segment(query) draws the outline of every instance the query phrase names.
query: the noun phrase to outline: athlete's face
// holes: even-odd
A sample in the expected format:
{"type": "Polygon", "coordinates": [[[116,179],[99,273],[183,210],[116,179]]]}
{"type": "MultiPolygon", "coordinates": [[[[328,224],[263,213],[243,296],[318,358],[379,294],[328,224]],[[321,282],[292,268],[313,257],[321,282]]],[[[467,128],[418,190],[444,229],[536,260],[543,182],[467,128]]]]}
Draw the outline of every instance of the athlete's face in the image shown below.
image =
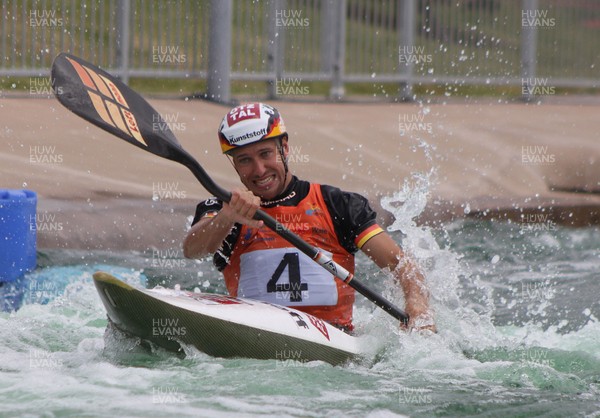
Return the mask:
{"type": "MultiPolygon", "coordinates": [[[[254,194],[264,200],[271,200],[282,193],[291,180],[291,173],[285,173],[285,167],[278,149],[278,139],[272,139],[245,146],[232,151],[231,156],[235,167],[243,184],[254,194]]],[[[289,151],[286,137],[281,140],[284,157],[287,157],[289,151]]]]}

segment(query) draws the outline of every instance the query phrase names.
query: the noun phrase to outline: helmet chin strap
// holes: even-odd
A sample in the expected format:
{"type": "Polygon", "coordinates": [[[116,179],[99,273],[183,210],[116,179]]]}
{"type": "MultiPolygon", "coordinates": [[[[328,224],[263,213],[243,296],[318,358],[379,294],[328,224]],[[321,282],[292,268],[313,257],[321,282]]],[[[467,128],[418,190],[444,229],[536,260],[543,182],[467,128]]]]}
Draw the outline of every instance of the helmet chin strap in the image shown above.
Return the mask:
{"type": "Polygon", "coordinates": [[[289,170],[288,167],[287,159],[284,155],[283,151],[282,138],[279,138],[279,144],[277,147],[278,150],[280,154],[282,162],[284,166],[284,181],[285,179],[286,181],[289,170]]]}

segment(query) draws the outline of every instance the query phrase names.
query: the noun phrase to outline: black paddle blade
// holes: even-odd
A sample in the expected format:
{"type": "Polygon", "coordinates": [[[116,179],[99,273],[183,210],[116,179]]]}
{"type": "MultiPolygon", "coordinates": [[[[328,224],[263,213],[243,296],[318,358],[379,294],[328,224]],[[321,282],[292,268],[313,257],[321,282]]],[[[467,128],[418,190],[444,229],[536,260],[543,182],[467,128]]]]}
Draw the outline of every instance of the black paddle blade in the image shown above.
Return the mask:
{"type": "Polygon", "coordinates": [[[70,54],[61,53],[54,60],[51,72],[52,83],[57,98],[62,105],[84,119],[138,147],[155,154],[178,162],[185,152],[159,113],[149,105],[146,100],[115,77],[94,65],[70,54]]]}
{"type": "Polygon", "coordinates": [[[55,95],[61,104],[77,115],[106,131],[136,146],[154,154],[180,163],[189,168],[196,177],[210,193],[227,202],[230,198],[230,193],[215,184],[198,162],[183,149],[159,113],[141,96],[111,74],[80,58],[66,53],[61,53],[54,59],[51,74],[55,95]]]}

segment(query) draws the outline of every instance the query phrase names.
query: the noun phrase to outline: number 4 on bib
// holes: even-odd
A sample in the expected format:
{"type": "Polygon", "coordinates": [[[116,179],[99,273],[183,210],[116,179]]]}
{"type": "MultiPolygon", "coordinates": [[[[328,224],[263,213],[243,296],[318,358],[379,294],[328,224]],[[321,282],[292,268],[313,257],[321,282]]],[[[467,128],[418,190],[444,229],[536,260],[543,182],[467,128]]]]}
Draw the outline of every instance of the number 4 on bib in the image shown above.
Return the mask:
{"type": "Polygon", "coordinates": [[[308,287],[307,283],[302,283],[301,281],[299,257],[297,253],[286,253],[267,284],[267,293],[280,292],[284,292],[289,295],[289,302],[302,302],[302,291],[308,291],[308,287]],[[286,267],[288,267],[288,275],[289,279],[288,283],[278,283],[279,280],[286,267]]]}

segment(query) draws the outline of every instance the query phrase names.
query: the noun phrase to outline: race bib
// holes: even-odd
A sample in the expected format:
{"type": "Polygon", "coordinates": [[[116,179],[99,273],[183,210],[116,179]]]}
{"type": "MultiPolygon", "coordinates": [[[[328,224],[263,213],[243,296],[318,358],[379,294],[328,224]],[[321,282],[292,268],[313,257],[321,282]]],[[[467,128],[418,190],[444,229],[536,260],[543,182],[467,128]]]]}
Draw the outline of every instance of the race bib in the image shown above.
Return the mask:
{"type": "Polygon", "coordinates": [[[337,304],[338,297],[336,284],[333,275],[328,272],[299,250],[292,248],[271,249],[259,250],[242,254],[240,258],[240,278],[238,290],[238,297],[244,297],[287,306],[332,306],[337,304]]]}

